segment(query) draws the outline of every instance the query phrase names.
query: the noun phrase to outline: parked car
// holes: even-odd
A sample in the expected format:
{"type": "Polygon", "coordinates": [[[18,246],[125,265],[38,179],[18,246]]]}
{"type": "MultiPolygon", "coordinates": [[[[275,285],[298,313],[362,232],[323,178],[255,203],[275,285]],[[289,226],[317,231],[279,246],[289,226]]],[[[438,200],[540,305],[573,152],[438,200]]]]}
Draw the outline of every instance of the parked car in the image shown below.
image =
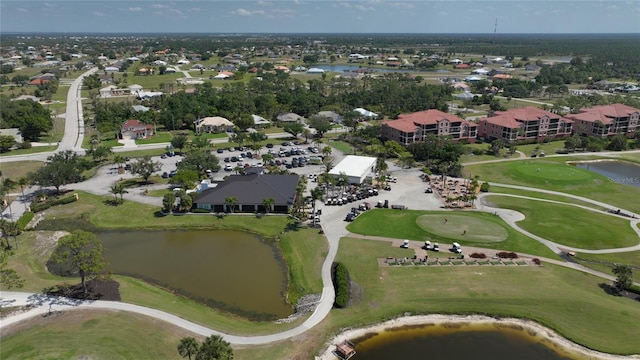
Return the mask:
{"type": "Polygon", "coordinates": [[[224,150],[220,148],[218,150],[217,148],[217,153],[222,154],[220,153],[224,153],[224,150]]]}
{"type": "Polygon", "coordinates": [[[163,178],[168,178],[169,176],[170,175],[166,172],[163,172],[161,176],[163,178]]]}
{"type": "Polygon", "coordinates": [[[275,146],[271,143],[267,143],[266,145],[267,149],[268,147],[269,149],[274,147],[275,146]]]}

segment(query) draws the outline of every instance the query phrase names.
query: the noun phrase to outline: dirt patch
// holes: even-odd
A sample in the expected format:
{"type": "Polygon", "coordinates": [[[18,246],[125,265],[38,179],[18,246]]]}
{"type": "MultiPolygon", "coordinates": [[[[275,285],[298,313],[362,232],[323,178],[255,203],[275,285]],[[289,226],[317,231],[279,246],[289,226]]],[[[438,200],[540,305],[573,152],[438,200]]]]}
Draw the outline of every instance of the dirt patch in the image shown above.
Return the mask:
{"type": "Polygon", "coordinates": [[[350,281],[350,293],[349,300],[347,306],[347,307],[351,307],[357,305],[362,301],[363,297],[363,290],[361,286],[356,282],[354,281],[350,281]]]}
{"type": "Polygon", "coordinates": [[[53,287],[46,292],[48,295],[61,296],[75,299],[90,300],[122,301],[119,291],[119,283],[114,280],[91,280],[86,282],[88,291],[85,295],[82,284],[68,285],[60,285],[53,287]]]}
{"type": "Polygon", "coordinates": [[[44,256],[55,248],[59,239],[69,234],[68,232],[62,231],[57,231],[53,232],[47,231],[38,231],[36,234],[36,240],[34,246],[34,251],[40,256],[44,256]]]}

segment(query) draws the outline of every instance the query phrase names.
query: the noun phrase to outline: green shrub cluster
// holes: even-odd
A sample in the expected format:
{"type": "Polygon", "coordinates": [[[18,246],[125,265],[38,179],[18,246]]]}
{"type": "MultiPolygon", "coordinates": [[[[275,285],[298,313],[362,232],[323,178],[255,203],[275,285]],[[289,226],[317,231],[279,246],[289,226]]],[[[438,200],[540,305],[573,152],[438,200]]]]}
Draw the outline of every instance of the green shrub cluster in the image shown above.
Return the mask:
{"type": "Polygon", "coordinates": [[[480,188],[480,191],[483,192],[489,192],[489,190],[490,186],[488,182],[483,182],[480,188]]]}
{"type": "Polygon", "coordinates": [[[333,304],[338,308],[346,308],[349,298],[349,293],[350,289],[349,282],[349,277],[348,272],[346,267],[343,263],[337,262],[339,263],[335,263],[333,273],[333,280],[336,291],[335,303],[333,304]]]}
{"type": "Polygon", "coordinates": [[[28,223],[33,219],[35,215],[34,212],[30,211],[25,213],[18,219],[17,224],[18,225],[20,229],[24,231],[28,223]]]}
{"type": "Polygon", "coordinates": [[[31,207],[32,212],[35,213],[43,211],[53,206],[58,205],[68,204],[77,201],[76,197],[72,195],[72,196],[67,197],[44,202],[36,204],[31,207]]]}

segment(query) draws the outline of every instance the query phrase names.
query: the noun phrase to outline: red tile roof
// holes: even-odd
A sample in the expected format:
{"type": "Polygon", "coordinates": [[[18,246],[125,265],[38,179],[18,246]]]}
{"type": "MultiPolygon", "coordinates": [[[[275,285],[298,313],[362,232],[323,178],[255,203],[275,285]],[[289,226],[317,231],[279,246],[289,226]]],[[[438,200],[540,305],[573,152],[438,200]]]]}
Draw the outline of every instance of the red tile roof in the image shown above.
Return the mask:
{"type": "Polygon", "coordinates": [[[640,112],[640,110],[623,104],[616,103],[616,104],[596,106],[589,108],[581,109],[579,113],[588,112],[594,112],[596,111],[603,115],[607,117],[613,118],[622,117],[626,117],[634,113],[640,112]]]}
{"type": "Polygon", "coordinates": [[[460,118],[454,115],[448,114],[438,110],[431,109],[429,110],[399,115],[398,120],[388,120],[383,122],[382,124],[401,131],[408,132],[415,131],[419,125],[432,125],[444,120],[448,120],[450,122],[460,122],[469,126],[474,127],[478,125],[460,118]]]}
{"type": "Polygon", "coordinates": [[[496,125],[503,127],[510,128],[520,128],[521,123],[516,120],[513,116],[507,115],[500,115],[487,118],[482,118],[478,121],[485,121],[489,124],[496,125]]]}
{"type": "MultiPolygon", "coordinates": [[[[510,116],[517,120],[522,121],[534,121],[546,116],[551,119],[555,119],[562,118],[560,115],[547,111],[531,106],[526,106],[528,107],[512,109],[505,111],[499,111],[495,112],[495,116],[504,116],[502,115],[510,116]]],[[[573,122],[569,119],[564,119],[567,122],[573,122]]]]}

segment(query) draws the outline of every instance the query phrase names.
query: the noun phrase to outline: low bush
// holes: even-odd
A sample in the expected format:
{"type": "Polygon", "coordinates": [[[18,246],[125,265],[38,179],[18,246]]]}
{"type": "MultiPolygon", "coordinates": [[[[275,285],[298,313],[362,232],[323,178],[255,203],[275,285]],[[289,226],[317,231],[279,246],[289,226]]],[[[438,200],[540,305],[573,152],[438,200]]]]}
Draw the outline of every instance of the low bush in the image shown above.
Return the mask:
{"type": "Polygon", "coordinates": [[[21,230],[25,230],[28,223],[33,219],[35,215],[34,212],[30,211],[25,213],[18,219],[17,224],[21,230]]]}
{"type": "Polygon", "coordinates": [[[20,144],[20,148],[23,149],[30,149],[32,148],[32,144],[29,140],[25,141],[20,144]]]}
{"type": "Polygon", "coordinates": [[[339,262],[334,264],[333,271],[333,280],[336,293],[335,301],[334,306],[338,308],[344,308],[348,305],[350,287],[349,284],[349,277],[348,272],[346,266],[342,263],[339,262]]]}
{"type": "Polygon", "coordinates": [[[535,258],[532,260],[535,265],[540,265],[541,263],[541,261],[537,258],[535,258]]]}
{"type": "Polygon", "coordinates": [[[489,190],[490,186],[488,182],[484,182],[481,184],[480,191],[483,192],[489,192],[489,190]]]}
{"type": "Polygon", "coordinates": [[[32,205],[31,209],[33,213],[35,213],[43,211],[53,206],[60,205],[68,204],[77,201],[77,199],[75,195],[74,195],[63,198],[56,199],[32,205]]]}
{"type": "Polygon", "coordinates": [[[513,259],[518,258],[518,255],[514,252],[498,252],[496,255],[500,258],[506,258],[513,259]]]}
{"type": "Polygon", "coordinates": [[[193,213],[210,213],[211,211],[206,209],[196,208],[195,208],[190,211],[193,213]]]}
{"type": "Polygon", "coordinates": [[[472,258],[480,259],[484,259],[486,258],[486,254],[482,253],[473,253],[469,256],[472,258]]]}

